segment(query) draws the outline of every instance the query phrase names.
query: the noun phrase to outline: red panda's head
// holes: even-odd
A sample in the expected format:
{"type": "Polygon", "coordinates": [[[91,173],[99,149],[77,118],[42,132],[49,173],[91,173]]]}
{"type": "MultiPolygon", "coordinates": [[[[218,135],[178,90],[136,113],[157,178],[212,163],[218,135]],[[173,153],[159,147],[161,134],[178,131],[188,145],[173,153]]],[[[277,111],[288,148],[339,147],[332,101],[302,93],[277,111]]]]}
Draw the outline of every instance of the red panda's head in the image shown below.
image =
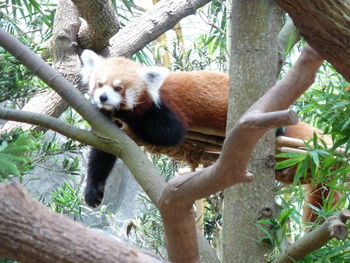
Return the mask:
{"type": "Polygon", "coordinates": [[[84,50],[81,56],[83,64],[81,71],[81,75],[83,84],[88,84],[90,93],[94,101],[98,107],[107,110],[132,110],[138,104],[144,102],[144,96],[147,95],[156,104],[160,103],[159,90],[168,74],[168,69],[161,67],[145,67],[126,58],[121,57],[111,58],[104,58],[89,50],[84,50]]]}

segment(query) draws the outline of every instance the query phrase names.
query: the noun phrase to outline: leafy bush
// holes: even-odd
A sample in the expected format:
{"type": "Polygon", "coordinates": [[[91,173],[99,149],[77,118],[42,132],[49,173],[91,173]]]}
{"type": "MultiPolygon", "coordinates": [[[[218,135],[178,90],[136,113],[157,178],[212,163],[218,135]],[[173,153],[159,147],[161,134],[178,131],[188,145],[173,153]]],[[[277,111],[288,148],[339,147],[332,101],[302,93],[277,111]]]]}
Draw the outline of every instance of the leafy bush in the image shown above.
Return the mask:
{"type": "Polygon", "coordinates": [[[7,135],[2,137],[2,141],[0,145],[0,181],[7,180],[15,176],[19,177],[25,172],[31,169],[32,165],[30,156],[32,152],[38,148],[38,145],[33,139],[29,133],[22,133],[18,134],[14,133],[11,135],[7,135]]]}

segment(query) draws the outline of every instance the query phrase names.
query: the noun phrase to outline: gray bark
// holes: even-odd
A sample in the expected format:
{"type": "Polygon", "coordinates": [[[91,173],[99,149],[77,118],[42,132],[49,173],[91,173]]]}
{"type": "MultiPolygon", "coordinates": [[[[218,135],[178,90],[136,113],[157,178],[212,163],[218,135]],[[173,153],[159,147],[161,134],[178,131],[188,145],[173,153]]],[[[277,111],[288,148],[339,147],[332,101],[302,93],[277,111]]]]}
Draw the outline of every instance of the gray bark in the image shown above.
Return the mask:
{"type": "Polygon", "coordinates": [[[31,197],[16,183],[0,185],[0,197],[5,202],[0,202],[0,255],[13,259],[18,260],[23,263],[39,263],[54,262],[69,263],[122,262],[128,263],[161,262],[160,260],[137,249],[122,243],[118,240],[101,232],[97,232],[89,229],[80,224],[69,219],[61,215],[55,214],[31,197]]]}
{"type": "Polygon", "coordinates": [[[109,42],[110,38],[119,31],[119,23],[116,16],[116,13],[112,5],[110,0],[102,0],[98,1],[92,0],[72,0],[78,10],[81,17],[85,19],[81,26],[79,30],[78,37],[78,41],[81,47],[88,49],[97,50],[101,50],[107,47],[109,42]]]}
{"type": "MultiPolygon", "coordinates": [[[[279,26],[280,11],[273,2],[257,0],[253,1],[232,0],[231,29],[230,72],[231,87],[229,100],[228,129],[232,128],[233,123],[246,111],[248,107],[256,101],[275,83],[278,72],[278,53],[277,38],[279,26]]],[[[256,220],[275,217],[274,198],[275,194],[274,185],[274,133],[270,130],[257,144],[251,156],[249,170],[255,177],[254,181],[248,184],[238,184],[224,191],[223,234],[223,262],[262,262],[265,254],[271,249],[260,242],[263,234],[256,227],[256,220]]]]}
{"type": "Polygon", "coordinates": [[[212,1],[210,0],[164,0],[159,2],[141,16],[133,21],[111,38],[111,46],[110,50],[112,56],[124,56],[129,57],[144,47],[163,33],[172,28],[184,17],[188,16],[195,13],[197,9],[212,1]]]}

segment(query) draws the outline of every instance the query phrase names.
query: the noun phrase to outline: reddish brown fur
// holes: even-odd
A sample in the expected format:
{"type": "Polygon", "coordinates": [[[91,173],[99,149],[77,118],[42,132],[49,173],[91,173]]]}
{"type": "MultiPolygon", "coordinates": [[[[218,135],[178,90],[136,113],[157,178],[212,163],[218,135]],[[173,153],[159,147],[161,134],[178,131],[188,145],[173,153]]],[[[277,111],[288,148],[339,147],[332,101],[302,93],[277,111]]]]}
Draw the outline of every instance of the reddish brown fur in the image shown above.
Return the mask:
{"type": "MultiPolygon", "coordinates": [[[[225,74],[216,72],[200,71],[193,72],[170,72],[160,89],[160,95],[161,99],[178,117],[187,129],[213,135],[225,136],[229,82],[229,77],[225,74]]],[[[113,80],[117,79],[121,80],[121,85],[124,89],[120,93],[124,96],[126,89],[134,89],[137,93],[139,103],[133,110],[137,115],[149,108],[152,102],[146,91],[146,85],[139,77],[138,73],[143,66],[124,58],[109,58],[100,65],[95,73],[90,79],[90,81],[103,81],[105,84],[112,85],[113,80]]],[[[296,125],[286,127],[285,136],[306,140],[308,140],[313,137],[314,132],[318,133],[318,136],[327,142],[332,142],[326,137],[321,135],[316,129],[305,123],[300,122],[296,125]]],[[[322,192],[319,185],[308,196],[306,200],[314,206],[320,207],[322,203],[322,192]]],[[[286,183],[292,183],[295,172],[295,166],[290,177],[283,177],[282,171],[276,171],[276,178],[286,183]]],[[[307,206],[304,211],[304,218],[308,221],[313,221],[317,218],[311,208],[307,206]]]]}
{"type": "MultiPolygon", "coordinates": [[[[329,198],[330,189],[327,185],[321,184],[316,185],[312,185],[309,175],[308,177],[302,179],[301,183],[306,183],[305,188],[305,202],[303,214],[303,222],[315,222],[317,219],[317,215],[312,207],[317,207],[315,208],[321,209],[323,205],[325,200],[329,198]]],[[[332,144],[331,138],[328,137],[321,134],[320,131],[314,128],[308,124],[300,121],[297,125],[288,126],[284,135],[285,136],[305,140],[310,140],[314,135],[315,132],[318,137],[328,144],[332,144]]],[[[290,184],[293,183],[294,178],[296,171],[296,166],[294,166],[289,168],[280,170],[276,170],[276,179],[286,184],[290,184]]],[[[337,192],[335,192],[332,198],[333,198],[332,202],[334,206],[338,202],[340,198],[340,194],[337,192]]],[[[276,162],[283,160],[277,157],[276,162]]]]}
{"type": "Polygon", "coordinates": [[[327,200],[328,198],[332,198],[332,206],[336,206],[338,201],[340,200],[340,193],[335,191],[332,197],[330,195],[330,189],[328,186],[321,184],[315,185],[307,184],[309,185],[305,185],[305,202],[303,214],[303,221],[306,222],[315,222],[317,219],[317,215],[314,211],[312,207],[308,206],[310,204],[314,207],[321,209],[324,204],[324,200],[327,200]]]}
{"type": "Polygon", "coordinates": [[[224,136],[226,123],[229,79],[227,75],[219,72],[198,71],[194,72],[174,72],[169,74],[161,88],[160,92],[162,101],[172,109],[185,125],[188,129],[214,135],[219,135],[224,136]]]}

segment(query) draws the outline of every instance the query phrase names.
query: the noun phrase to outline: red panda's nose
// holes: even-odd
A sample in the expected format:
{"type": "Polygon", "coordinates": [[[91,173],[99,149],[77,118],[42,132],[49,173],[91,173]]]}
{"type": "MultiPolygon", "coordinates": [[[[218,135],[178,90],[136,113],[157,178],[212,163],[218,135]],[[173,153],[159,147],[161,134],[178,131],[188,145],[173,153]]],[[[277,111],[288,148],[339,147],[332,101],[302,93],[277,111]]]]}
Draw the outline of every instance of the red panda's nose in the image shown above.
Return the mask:
{"type": "Polygon", "coordinates": [[[104,94],[101,94],[99,98],[101,102],[106,102],[108,99],[108,97],[106,93],[102,93],[104,94]]]}

